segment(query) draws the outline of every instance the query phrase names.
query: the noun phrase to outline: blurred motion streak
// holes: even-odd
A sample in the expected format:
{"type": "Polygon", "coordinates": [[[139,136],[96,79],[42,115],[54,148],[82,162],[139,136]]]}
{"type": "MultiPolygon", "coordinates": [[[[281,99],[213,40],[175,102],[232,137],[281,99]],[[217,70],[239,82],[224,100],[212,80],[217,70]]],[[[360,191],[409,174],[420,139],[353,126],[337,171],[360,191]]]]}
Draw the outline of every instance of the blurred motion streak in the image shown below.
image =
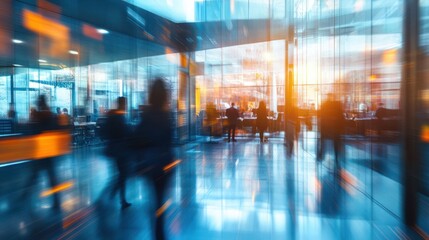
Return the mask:
{"type": "Polygon", "coordinates": [[[43,191],[40,195],[40,197],[46,197],[58,192],[64,191],[70,189],[72,186],[73,188],[74,182],[72,181],[67,181],[69,182],[65,182],[58,185],[53,188],[43,191]]]}
{"type": "Polygon", "coordinates": [[[424,142],[429,142],[429,127],[428,125],[424,125],[423,127],[422,125],[421,136],[421,140],[424,142]]]}
{"type": "Polygon", "coordinates": [[[61,204],[62,208],[65,212],[71,212],[74,208],[75,210],[75,208],[80,201],[79,202],[79,198],[69,198],[71,199],[63,200],[61,204]]]}
{"type": "Polygon", "coordinates": [[[32,159],[35,148],[34,137],[30,136],[31,137],[17,137],[6,139],[0,139],[0,163],[4,163],[27,159],[32,159]]]}
{"type": "Polygon", "coordinates": [[[83,24],[82,29],[83,34],[88,37],[99,41],[103,40],[103,36],[97,30],[97,29],[87,24],[83,24]]]}
{"type": "Polygon", "coordinates": [[[12,44],[11,39],[10,30],[11,26],[11,0],[3,0],[1,1],[0,2],[0,49],[0,54],[3,55],[9,54],[12,48],[11,45],[12,44]]]}
{"type": "Polygon", "coordinates": [[[390,65],[397,62],[397,50],[395,49],[391,49],[383,52],[382,60],[384,64],[389,65],[390,65]]]}
{"type": "Polygon", "coordinates": [[[156,217],[160,217],[169,207],[172,203],[173,202],[169,199],[158,209],[157,209],[156,213],[156,217]]]}
{"type": "Polygon", "coordinates": [[[51,3],[46,0],[38,0],[38,1],[37,5],[41,8],[57,13],[61,13],[61,8],[56,5],[51,3]]]}
{"type": "Polygon", "coordinates": [[[71,138],[70,134],[66,131],[49,131],[37,135],[0,139],[0,163],[31,159],[42,159],[48,157],[60,156],[66,154],[70,152],[70,144],[71,138]]]}
{"type": "Polygon", "coordinates": [[[358,182],[356,178],[352,174],[347,171],[343,169],[340,172],[340,177],[345,181],[341,181],[341,187],[345,190],[350,194],[353,195],[355,194],[355,190],[358,185],[358,182]]]}
{"type": "Polygon", "coordinates": [[[71,137],[68,132],[58,131],[49,131],[43,133],[36,136],[36,149],[34,157],[36,159],[40,159],[48,157],[53,157],[62,155],[66,154],[70,152],[70,145],[71,137]]]}
{"type": "Polygon", "coordinates": [[[63,225],[63,229],[65,229],[69,227],[80,220],[81,220],[90,215],[93,211],[93,209],[85,209],[83,210],[79,210],[75,212],[64,218],[63,225]]]}
{"type": "Polygon", "coordinates": [[[52,44],[50,50],[50,55],[57,56],[63,54],[68,51],[69,41],[69,29],[68,27],[46,17],[38,13],[33,12],[29,10],[23,9],[23,20],[24,26],[28,29],[41,35],[47,37],[52,40],[52,44]]]}
{"type": "Polygon", "coordinates": [[[182,160],[177,160],[167,165],[163,168],[164,171],[168,171],[175,167],[182,162],[180,161],[182,160]]]}
{"type": "Polygon", "coordinates": [[[318,198],[319,199],[320,199],[320,195],[322,187],[322,185],[318,178],[316,177],[314,177],[314,183],[315,187],[316,195],[318,198]]]}

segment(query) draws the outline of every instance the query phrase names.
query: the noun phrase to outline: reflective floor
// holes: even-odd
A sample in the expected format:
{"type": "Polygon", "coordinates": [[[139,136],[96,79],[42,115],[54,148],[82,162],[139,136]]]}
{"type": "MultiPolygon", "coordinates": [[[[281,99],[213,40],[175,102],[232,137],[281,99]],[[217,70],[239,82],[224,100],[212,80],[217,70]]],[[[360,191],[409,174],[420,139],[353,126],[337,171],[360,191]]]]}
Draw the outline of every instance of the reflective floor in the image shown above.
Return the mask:
{"type": "MultiPolygon", "coordinates": [[[[400,210],[400,187],[388,168],[371,170],[359,156],[365,156],[365,144],[349,144],[345,146],[347,159],[340,168],[336,168],[331,154],[327,154],[324,161],[315,161],[314,141],[299,141],[293,156],[288,156],[282,139],[271,139],[266,143],[259,143],[257,138],[252,139],[246,138],[234,143],[228,143],[222,140],[211,142],[203,140],[177,148],[177,158],[181,160],[168,190],[168,207],[165,213],[167,221],[166,228],[168,239],[382,239],[421,239],[418,234],[402,225],[397,214],[400,210]],[[392,204],[387,206],[382,201],[392,204]]],[[[113,163],[103,155],[101,147],[76,148],[72,154],[56,159],[56,173],[58,177],[61,207],[54,209],[52,193],[49,188],[48,174],[42,171],[38,177],[29,180],[31,162],[0,167],[0,239],[153,239],[153,198],[152,189],[145,178],[134,176],[128,181],[127,200],[132,203],[131,207],[121,211],[118,196],[111,198],[109,191],[115,172],[113,163]]],[[[388,154],[396,154],[388,150],[388,154]]]]}

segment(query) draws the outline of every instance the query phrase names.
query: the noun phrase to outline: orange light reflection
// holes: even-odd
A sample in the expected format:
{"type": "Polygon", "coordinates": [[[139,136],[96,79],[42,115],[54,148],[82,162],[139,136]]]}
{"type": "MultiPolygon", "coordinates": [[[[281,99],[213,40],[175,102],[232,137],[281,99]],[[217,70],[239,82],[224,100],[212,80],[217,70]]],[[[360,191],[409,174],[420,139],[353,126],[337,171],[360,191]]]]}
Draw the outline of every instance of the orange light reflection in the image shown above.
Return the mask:
{"type": "Polygon", "coordinates": [[[62,24],[48,18],[38,13],[36,13],[26,9],[23,9],[23,24],[26,28],[43,36],[47,37],[52,41],[49,54],[56,56],[66,53],[68,51],[69,41],[69,28],[62,24]]]}
{"type": "Polygon", "coordinates": [[[73,181],[70,181],[63,183],[56,186],[50,189],[43,191],[40,195],[40,197],[46,197],[55,193],[59,192],[64,191],[71,188],[74,184],[73,181]]]}

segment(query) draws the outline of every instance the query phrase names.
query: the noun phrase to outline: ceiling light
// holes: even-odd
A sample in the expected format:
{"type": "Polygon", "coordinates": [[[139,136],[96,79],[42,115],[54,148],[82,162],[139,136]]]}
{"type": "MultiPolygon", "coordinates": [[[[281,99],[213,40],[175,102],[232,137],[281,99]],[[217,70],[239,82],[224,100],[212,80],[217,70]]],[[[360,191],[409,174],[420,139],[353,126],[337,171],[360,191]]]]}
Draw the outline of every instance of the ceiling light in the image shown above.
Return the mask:
{"type": "Polygon", "coordinates": [[[23,42],[23,41],[18,39],[12,39],[12,42],[18,44],[24,43],[23,42]]]}
{"type": "Polygon", "coordinates": [[[110,32],[104,29],[97,29],[97,32],[101,34],[107,34],[110,32]]]}
{"type": "Polygon", "coordinates": [[[39,59],[38,62],[43,63],[47,63],[47,61],[42,59],[39,59]]]}
{"type": "Polygon", "coordinates": [[[73,50],[69,50],[69,53],[73,55],[78,55],[79,53],[77,51],[73,50]]]}
{"type": "Polygon", "coordinates": [[[22,65],[18,64],[13,64],[14,67],[22,67],[22,65]]]}

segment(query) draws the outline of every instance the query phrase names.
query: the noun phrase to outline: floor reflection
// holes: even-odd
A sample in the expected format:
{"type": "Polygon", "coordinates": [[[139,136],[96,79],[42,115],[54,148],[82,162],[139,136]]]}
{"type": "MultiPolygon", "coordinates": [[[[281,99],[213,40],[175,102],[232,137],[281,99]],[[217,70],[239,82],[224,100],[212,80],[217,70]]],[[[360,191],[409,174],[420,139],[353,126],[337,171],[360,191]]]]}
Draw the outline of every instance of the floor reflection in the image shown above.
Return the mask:
{"type": "MultiPolygon", "coordinates": [[[[378,192],[377,197],[387,202],[390,195],[379,195],[380,188],[395,188],[391,179],[379,173],[386,172],[384,155],[367,165],[363,160],[369,161],[365,146],[347,143],[345,148],[346,164],[337,169],[332,159],[328,157],[323,161],[315,161],[315,144],[304,139],[299,141],[294,154],[289,156],[281,139],[261,144],[254,139],[244,140],[233,143],[207,144],[203,142],[178,147],[176,151],[181,162],[168,188],[170,204],[166,212],[168,239],[346,239],[395,239],[399,233],[412,239],[418,239],[414,233],[402,225],[396,217],[375,203],[371,197],[371,191],[378,192]]],[[[3,226],[0,232],[0,239],[153,239],[153,222],[151,216],[153,205],[150,186],[145,178],[134,176],[128,181],[127,198],[134,205],[122,211],[116,200],[109,196],[110,181],[114,180],[113,163],[103,156],[100,148],[80,148],[70,155],[58,160],[56,171],[60,182],[73,182],[73,186],[60,192],[61,210],[52,209],[52,199],[37,195],[46,189],[48,178],[46,174],[35,180],[33,196],[24,200],[15,200],[25,190],[25,182],[29,173],[26,163],[0,168],[0,222],[3,226]]],[[[400,200],[389,198],[395,202],[400,200]]]]}

